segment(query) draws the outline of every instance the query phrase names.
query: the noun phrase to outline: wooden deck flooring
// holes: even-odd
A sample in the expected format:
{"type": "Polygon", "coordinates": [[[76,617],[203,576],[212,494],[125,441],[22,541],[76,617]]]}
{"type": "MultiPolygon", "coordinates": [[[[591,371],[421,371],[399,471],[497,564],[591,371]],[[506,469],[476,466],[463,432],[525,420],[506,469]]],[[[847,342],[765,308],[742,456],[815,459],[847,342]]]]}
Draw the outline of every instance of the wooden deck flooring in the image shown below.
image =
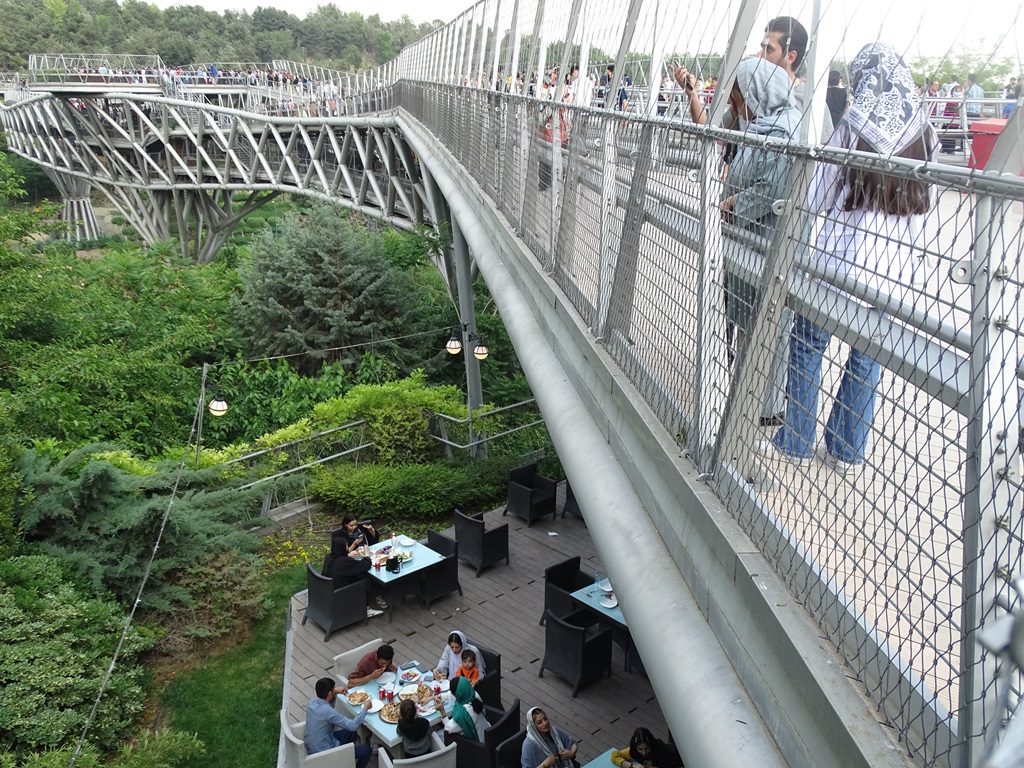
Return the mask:
{"type": "Polygon", "coordinates": [[[408,598],[395,606],[393,624],[383,615],[334,633],[326,644],[321,630],[311,622],[301,626],[306,597],[304,591],[292,598],[289,649],[285,673],[285,702],[290,722],[301,721],[318,677],[332,674],[332,656],[379,637],[394,646],[398,664],[413,658],[432,666],[437,662],[449,633],[456,629],[502,654],[502,696],[505,707],[519,697],[524,719],[527,708],[541,705],[556,723],[580,739],[579,759],[582,764],[612,747],[625,747],[636,726],[645,726],[664,739],[668,733],[665,720],[648,680],[641,674],[624,672],[623,650],[614,646],[612,675],[585,686],[574,701],[569,684],[547,670],[543,679],[537,675],[544,651],[544,628],[538,624],[543,607],[543,573],[546,566],[580,554],[582,569],[606,571],[598,560],[586,526],[576,518],[545,519],[528,528],[521,520],[501,516],[500,510],[486,514],[488,527],[509,522],[511,563],[493,566],[476,579],[474,570],[462,563],[460,576],[464,597],[455,592],[424,610],[416,599],[408,598]]]}

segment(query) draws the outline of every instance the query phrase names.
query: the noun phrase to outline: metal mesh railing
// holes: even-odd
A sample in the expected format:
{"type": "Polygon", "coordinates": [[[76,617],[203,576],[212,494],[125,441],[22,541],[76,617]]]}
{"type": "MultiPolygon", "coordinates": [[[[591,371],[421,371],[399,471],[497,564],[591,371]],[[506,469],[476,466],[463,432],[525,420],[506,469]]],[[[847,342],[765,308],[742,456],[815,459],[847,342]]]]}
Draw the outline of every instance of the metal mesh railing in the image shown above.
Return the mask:
{"type": "Polygon", "coordinates": [[[964,743],[1005,714],[993,710],[994,665],[971,640],[975,629],[997,614],[1014,601],[1004,581],[1023,566],[1019,442],[1021,227],[1022,182],[945,166],[890,160],[846,150],[816,150],[818,176],[808,148],[792,141],[772,143],[683,122],[631,119],[466,87],[400,81],[394,100],[433,132],[498,206],[667,428],[677,438],[855,672],[908,749],[926,765],[951,764],[964,743]],[[852,224],[850,230],[878,251],[859,272],[828,261],[818,241],[828,214],[808,206],[808,191],[826,168],[874,170],[929,186],[935,202],[917,230],[880,230],[877,216],[852,224]],[[772,232],[720,217],[718,202],[728,195],[721,164],[721,140],[786,159],[790,167],[786,209],[772,232]],[[763,444],[795,426],[802,430],[798,460],[782,460],[763,444]],[[768,426],[778,409],[791,414],[785,427],[768,426]],[[866,445],[863,457],[847,451],[845,442],[866,445]]]}

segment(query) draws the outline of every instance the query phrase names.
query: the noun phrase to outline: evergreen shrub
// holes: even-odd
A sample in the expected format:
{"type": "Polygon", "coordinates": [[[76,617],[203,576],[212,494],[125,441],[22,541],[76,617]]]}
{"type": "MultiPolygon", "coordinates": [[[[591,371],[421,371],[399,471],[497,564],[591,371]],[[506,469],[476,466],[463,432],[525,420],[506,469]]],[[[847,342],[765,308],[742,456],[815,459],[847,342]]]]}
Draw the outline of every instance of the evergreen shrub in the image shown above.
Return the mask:
{"type": "MultiPolygon", "coordinates": [[[[0,750],[20,755],[30,751],[56,747],[76,739],[82,731],[105,676],[125,622],[124,610],[114,602],[92,598],[68,567],[57,559],[33,554],[0,561],[0,682],[0,750]]],[[[90,732],[90,741],[103,751],[123,743],[142,714],[145,698],[140,657],[153,641],[134,625],[128,632],[90,732]]]]}
{"type": "Polygon", "coordinates": [[[379,464],[354,465],[350,463],[318,471],[309,486],[309,495],[339,513],[352,512],[358,516],[384,521],[413,520],[430,521],[447,520],[453,508],[471,511],[500,504],[506,495],[507,473],[514,461],[506,458],[461,463],[442,461],[420,464],[385,465],[379,464]]]}

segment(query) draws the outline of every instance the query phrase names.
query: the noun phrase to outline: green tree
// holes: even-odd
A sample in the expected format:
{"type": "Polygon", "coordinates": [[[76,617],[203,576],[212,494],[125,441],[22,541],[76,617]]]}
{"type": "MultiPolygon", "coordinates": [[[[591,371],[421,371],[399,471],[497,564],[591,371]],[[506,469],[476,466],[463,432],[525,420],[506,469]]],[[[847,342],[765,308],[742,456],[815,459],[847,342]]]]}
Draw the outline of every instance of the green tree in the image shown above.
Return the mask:
{"type": "Polygon", "coordinates": [[[18,430],[30,439],[52,438],[70,446],[92,441],[111,440],[153,456],[186,439],[199,383],[193,366],[215,355],[233,354],[239,346],[227,309],[236,285],[234,272],[220,265],[196,265],[176,258],[154,258],[132,247],[110,250],[97,259],[80,259],[64,245],[51,247],[44,254],[17,252],[15,261],[0,273],[0,403],[6,402],[18,430]]]}
{"type": "Polygon", "coordinates": [[[11,428],[9,415],[5,412],[0,412],[0,560],[15,555],[21,548],[20,528],[15,519],[14,508],[17,496],[21,489],[21,476],[17,469],[17,460],[21,453],[21,448],[14,439],[15,431],[11,428]]]}
{"type": "Polygon", "coordinates": [[[18,204],[18,200],[26,194],[23,186],[24,180],[10,162],[7,153],[0,151],[0,269],[22,260],[16,249],[19,244],[23,244],[31,237],[57,229],[60,226],[50,221],[59,211],[59,207],[49,203],[29,207],[18,204]]]}
{"type": "Polygon", "coordinates": [[[1008,57],[997,57],[991,54],[976,52],[985,49],[984,41],[979,41],[976,51],[970,47],[941,57],[918,57],[909,62],[916,79],[923,84],[932,79],[937,79],[942,84],[949,82],[952,75],[956,75],[966,90],[968,74],[978,75],[978,82],[987,93],[996,96],[1005,85],[1008,77],[1016,71],[1014,61],[1008,57]]]}
{"type": "Polygon", "coordinates": [[[302,374],[313,374],[324,360],[343,363],[350,371],[355,369],[367,349],[391,358],[405,371],[416,363],[394,338],[423,330],[424,320],[416,316],[417,291],[408,274],[398,270],[385,256],[382,238],[351,222],[344,212],[334,207],[320,206],[312,208],[306,221],[296,215],[288,216],[276,234],[267,232],[253,243],[251,262],[242,269],[243,292],[236,302],[236,319],[246,339],[247,357],[298,355],[293,362],[302,374]]]}

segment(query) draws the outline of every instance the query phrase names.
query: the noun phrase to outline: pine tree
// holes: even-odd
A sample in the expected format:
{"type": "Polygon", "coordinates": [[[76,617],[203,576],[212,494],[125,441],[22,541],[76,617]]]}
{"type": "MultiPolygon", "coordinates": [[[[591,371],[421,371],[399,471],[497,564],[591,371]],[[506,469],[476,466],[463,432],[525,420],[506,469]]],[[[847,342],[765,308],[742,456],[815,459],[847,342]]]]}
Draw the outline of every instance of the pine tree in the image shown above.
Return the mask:
{"type": "Polygon", "coordinates": [[[409,275],[395,267],[384,252],[383,239],[349,220],[345,212],[323,205],[312,209],[305,221],[296,214],[287,218],[277,233],[266,232],[254,243],[252,258],[243,271],[243,292],[236,304],[236,317],[240,328],[248,341],[247,355],[253,357],[288,355],[332,348],[334,352],[298,357],[292,361],[303,374],[310,375],[319,371],[322,361],[339,361],[353,371],[368,350],[397,362],[400,373],[410,370],[414,363],[396,342],[388,339],[418,332],[425,324],[417,317],[418,291],[409,275]]]}

